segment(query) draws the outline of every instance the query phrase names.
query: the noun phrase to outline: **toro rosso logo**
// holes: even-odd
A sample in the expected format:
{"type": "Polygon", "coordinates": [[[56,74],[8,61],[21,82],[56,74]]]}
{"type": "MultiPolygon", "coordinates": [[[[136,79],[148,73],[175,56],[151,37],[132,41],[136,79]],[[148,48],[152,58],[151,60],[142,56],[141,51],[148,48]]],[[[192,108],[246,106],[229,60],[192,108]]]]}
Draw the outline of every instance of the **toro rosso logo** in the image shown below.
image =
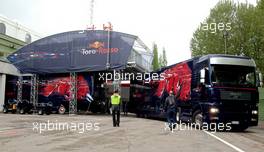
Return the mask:
{"type": "Polygon", "coordinates": [[[101,54],[105,54],[109,52],[112,53],[117,53],[119,52],[119,48],[115,47],[113,47],[109,48],[105,47],[105,43],[103,42],[97,41],[93,41],[95,42],[90,43],[87,45],[88,47],[84,49],[81,49],[81,51],[82,55],[86,55],[101,54]]]}

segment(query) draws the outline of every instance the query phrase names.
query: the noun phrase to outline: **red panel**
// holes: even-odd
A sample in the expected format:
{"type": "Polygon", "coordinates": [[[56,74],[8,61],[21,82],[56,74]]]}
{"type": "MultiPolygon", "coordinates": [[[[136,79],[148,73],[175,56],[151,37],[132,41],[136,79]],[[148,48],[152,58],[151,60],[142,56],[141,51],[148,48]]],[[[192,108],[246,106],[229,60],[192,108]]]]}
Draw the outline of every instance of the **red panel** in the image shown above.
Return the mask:
{"type": "MultiPolygon", "coordinates": [[[[55,77],[57,78],[51,79],[50,78],[49,83],[44,84],[44,87],[41,91],[40,89],[40,94],[41,94],[47,97],[51,94],[53,93],[57,93],[63,96],[65,96],[66,99],[69,99],[71,95],[70,92],[70,77],[55,77]]],[[[85,98],[87,93],[90,93],[89,86],[87,80],[85,80],[84,76],[79,75],[77,78],[77,99],[80,100],[85,98]]]]}
{"type": "Polygon", "coordinates": [[[164,92],[165,88],[167,92],[168,92],[172,90],[173,91],[175,95],[179,95],[179,99],[182,101],[185,101],[189,99],[190,98],[191,80],[191,74],[192,72],[187,63],[180,63],[182,64],[178,64],[164,71],[165,80],[160,80],[155,94],[156,95],[159,97],[161,97],[164,92]]]}

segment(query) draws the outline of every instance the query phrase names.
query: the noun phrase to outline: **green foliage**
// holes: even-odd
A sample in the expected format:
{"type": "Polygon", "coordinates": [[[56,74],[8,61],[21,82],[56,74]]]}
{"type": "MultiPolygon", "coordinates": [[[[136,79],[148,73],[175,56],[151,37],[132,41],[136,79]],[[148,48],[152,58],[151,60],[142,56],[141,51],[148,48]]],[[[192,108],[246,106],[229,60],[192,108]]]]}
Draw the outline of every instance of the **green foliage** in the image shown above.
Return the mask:
{"type": "Polygon", "coordinates": [[[259,107],[259,120],[264,121],[264,100],[260,100],[259,107]]]}
{"type": "Polygon", "coordinates": [[[160,69],[162,67],[164,67],[162,63],[163,63],[163,58],[161,53],[159,56],[158,63],[159,61],[159,65],[160,69]]]}
{"type": "Polygon", "coordinates": [[[166,52],[165,48],[163,48],[162,53],[159,57],[159,63],[160,67],[164,67],[167,66],[167,61],[166,52]]]}
{"type": "Polygon", "coordinates": [[[259,109],[259,120],[264,121],[264,88],[259,88],[259,100],[260,98],[259,103],[259,107],[258,105],[259,109]]]}
{"type": "Polygon", "coordinates": [[[192,56],[198,56],[208,54],[225,54],[225,40],[226,42],[226,50],[227,54],[236,55],[243,55],[251,57],[256,61],[257,66],[262,73],[264,73],[264,0],[260,0],[256,7],[250,4],[244,3],[235,3],[229,0],[221,0],[211,11],[208,17],[198,28],[194,33],[192,38],[191,43],[192,56]],[[215,23],[221,26],[218,26],[215,31],[211,30],[209,26],[206,27],[205,25],[215,25],[211,23],[215,23]],[[227,29],[226,25],[230,23],[232,29],[227,29]],[[226,27],[222,27],[222,22],[226,27]]]}
{"type": "Polygon", "coordinates": [[[160,68],[159,66],[159,62],[158,58],[159,60],[158,53],[158,49],[157,44],[154,43],[153,46],[153,57],[152,66],[153,70],[158,70],[160,68]]]}

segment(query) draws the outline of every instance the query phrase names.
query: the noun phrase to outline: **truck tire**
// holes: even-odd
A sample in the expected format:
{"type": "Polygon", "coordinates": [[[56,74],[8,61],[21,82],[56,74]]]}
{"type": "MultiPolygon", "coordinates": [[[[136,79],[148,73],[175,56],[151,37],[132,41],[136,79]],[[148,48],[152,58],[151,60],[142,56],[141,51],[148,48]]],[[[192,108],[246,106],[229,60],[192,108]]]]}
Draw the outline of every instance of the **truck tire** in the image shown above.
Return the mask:
{"type": "Polygon", "coordinates": [[[98,113],[98,111],[95,107],[91,109],[91,112],[94,114],[98,113]]]}
{"type": "Polygon", "coordinates": [[[150,118],[149,114],[147,112],[145,115],[144,113],[144,118],[148,118],[146,119],[150,118]]]}
{"type": "Polygon", "coordinates": [[[236,126],[232,126],[232,129],[231,130],[235,132],[244,132],[248,127],[248,125],[240,125],[236,126]]]}
{"type": "Polygon", "coordinates": [[[51,113],[51,111],[49,110],[47,110],[45,111],[46,115],[50,115],[51,113]]]}
{"type": "Polygon", "coordinates": [[[197,129],[201,129],[203,125],[203,115],[201,111],[199,110],[198,110],[194,112],[192,120],[193,123],[198,124],[195,126],[198,126],[197,129]]]}
{"type": "Polygon", "coordinates": [[[16,109],[13,109],[12,112],[14,115],[16,113],[16,109]]]}
{"type": "Polygon", "coordinates": [[[66,110],[66,108],[62,105],[61,105],[58,110],[58,113],[61,114],[65,114],[66,110]]]}

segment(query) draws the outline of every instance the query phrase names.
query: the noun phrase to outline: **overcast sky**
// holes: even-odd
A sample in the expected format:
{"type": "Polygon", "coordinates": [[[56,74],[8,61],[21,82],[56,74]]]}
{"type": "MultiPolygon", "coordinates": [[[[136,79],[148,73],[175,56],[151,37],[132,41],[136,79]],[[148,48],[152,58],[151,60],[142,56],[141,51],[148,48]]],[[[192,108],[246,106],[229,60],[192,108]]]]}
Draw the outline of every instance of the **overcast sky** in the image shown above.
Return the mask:
{"type": "MultiPolygon", "coordinates": [[[[110,21],[113,25],[114,31],[117,31],[139,36],[146,45],[151,49],[153,42],[157,42],[160,53],[163,47],[166,48],[169,65],[190,58],[190,42],[193,33],[199,25],[210,13],[210,9],[214,7],[219,0],[95,0],[94,5],[94,24],[98,29],[102,29],[102,24],[105,24],[110,21]]],[[[45,36],[67,31],[84,29],[90,24],[90,0],[0,0],[0,14],[18,22],[45,36]]],[[[256,0],[247,0],[249,3],[256,4],[256,0]]],[[[246,0],[236,0],[236,2],[246,2],[246,0]]]]}

